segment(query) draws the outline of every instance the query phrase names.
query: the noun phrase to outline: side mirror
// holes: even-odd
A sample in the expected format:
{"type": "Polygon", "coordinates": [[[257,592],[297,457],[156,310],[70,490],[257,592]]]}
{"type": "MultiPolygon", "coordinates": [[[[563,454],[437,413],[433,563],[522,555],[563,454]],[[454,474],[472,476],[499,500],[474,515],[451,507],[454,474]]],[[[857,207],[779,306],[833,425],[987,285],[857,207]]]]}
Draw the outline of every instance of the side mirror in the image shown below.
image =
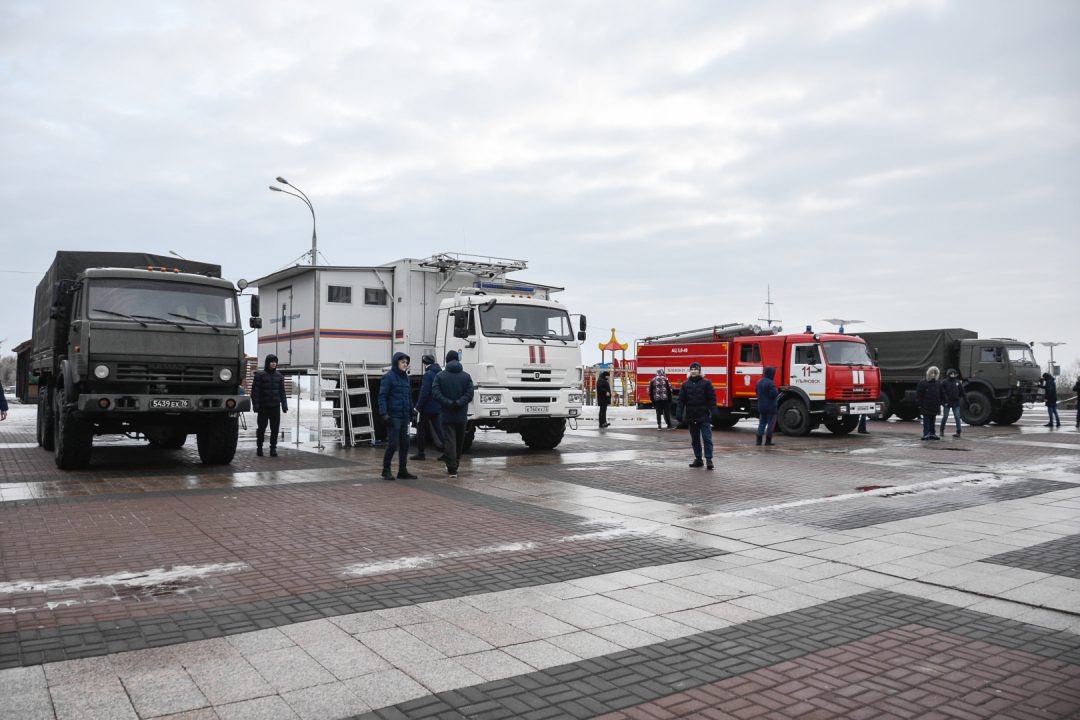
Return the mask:
{"type": "MultiPolygon", "coordinates": [[[[252,318],[258,318],[260,315],[260,298],[256,295],[252,295],[250,302],[250,313],[252,318]]],[[[253,324],[252,327],[256,327],[253,324]]],[[[260,325],[261,328],[261,322],[260,325]]]]}
{"type": "MultiPolygon", "coordinates": [[[[587,329],[587,323],[586,316],[582,315],[579,318],[579,332],[584,333],[587,329]]],[[[579,337],[580,340],[584,340],[584,337],[579,337]]]]}
{"type": "Polygon", "coordinates": [[[470,311],[466,310],[454,311],[454,329],[453,334],[455,338],[466,338],[469,336],[468,331],[468,320],[470,311]]]}
{"type": "Polygon", "coordinates": [[[51,320],[64,320],[64,307],[60,305],[51,305],[49,316],[51,320]]]}
{"type": "Polygon", "coordinates": [[[873,347],[873,358],[876,364],[879,360],[879,349],[875,347],[874,349],[873,347]]]}
{"type": "Polygon", "coordinates": [[[263,326],[263,322],[262,318],[258,317],[251,317],[249,320],[249,326],[254,329],[261,329],[263,326]]]}
{"type": "Polygon", "coordinates": [[[583,342],[585,341],[587,336],[585,331],[579,331],[577,335],[577,338],[579,342],[583,342]]]}

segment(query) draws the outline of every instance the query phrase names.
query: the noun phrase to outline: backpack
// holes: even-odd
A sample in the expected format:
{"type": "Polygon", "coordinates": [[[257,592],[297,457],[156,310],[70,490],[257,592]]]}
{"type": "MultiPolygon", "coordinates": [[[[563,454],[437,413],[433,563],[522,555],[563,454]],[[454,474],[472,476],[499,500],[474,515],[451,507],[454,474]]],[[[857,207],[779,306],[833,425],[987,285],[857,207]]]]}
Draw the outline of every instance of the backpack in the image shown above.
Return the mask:
{"type": "Polygon", "coordinates": [[[661,376],[657,376],[650,381],[650,389],[653,401],[665,401],[669,399],[670,393],[670,381],[665,377],[661,376]]]}

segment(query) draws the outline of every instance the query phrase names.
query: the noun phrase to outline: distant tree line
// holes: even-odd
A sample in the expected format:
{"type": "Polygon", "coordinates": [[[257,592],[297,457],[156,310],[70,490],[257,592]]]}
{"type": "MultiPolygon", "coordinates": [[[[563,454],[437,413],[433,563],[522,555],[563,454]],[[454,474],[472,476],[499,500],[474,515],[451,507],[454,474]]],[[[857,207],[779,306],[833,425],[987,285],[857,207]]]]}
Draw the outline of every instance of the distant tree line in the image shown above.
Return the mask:
{"type": "Polygon", "coordinates": [[[0,358],[0,385],[6,386],[14,386],[16,381],[16,372],[17,356],[13,353],[0,358]]]}

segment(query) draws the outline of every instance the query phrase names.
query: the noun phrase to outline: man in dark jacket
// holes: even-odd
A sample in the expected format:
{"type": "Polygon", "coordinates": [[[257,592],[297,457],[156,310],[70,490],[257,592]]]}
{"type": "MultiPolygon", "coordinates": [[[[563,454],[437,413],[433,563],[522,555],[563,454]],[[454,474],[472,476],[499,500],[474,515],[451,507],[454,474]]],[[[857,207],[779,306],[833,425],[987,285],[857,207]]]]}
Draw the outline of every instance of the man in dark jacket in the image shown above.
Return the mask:
{"type": "Polygon", "coordinates": [[[956,427],[955,437],[961,437],[961,427],[960,408],[962,400],[966,400],[966,395],[957,370],[949,368],[946,373],[946,378],[941,381],[942,400],[944,405],[940,427],[940,435],[944,435],[945,430],[950,411],[953,413],[956,427]]]}
{"type": "Polygon", "coordinates": [[[606,420],[607,407],[610,404],[612,395],[608,372],[602,370],[596,382],[596,392],[597,402],[599,406],[599,428],[606,428],[609,424],[606,420]]]}
{"type": "Polygon", "coordinates": [[[712,432],[711,421],[718,416],[718,411],[715,390],[711,382],[703,377],[700,364],[694,361],[690,366],[690,377],[681,385],[677,408],[677,419],[681,422],[685,421],[689,426],[695,459],[689,467],[700,467],[704,465],[710,470],[714,468],[712,459],[713,453],[712,432]],[[702,462],[703,446],[705,463],[702,462]]]}
{"type": "Polygon", "coordinates": [[[280,428],[281,412],[288,412],[284,378],[277,370],[278,359],[276,355],[271,354],[266,357],[263,370],[256,372],[251,384],[251,395],[252,409],[257,415],[257,456],[262,456],[264,437],[268,424],[270,431],[270,456],[277,456],[276,446],[280,428]]]}
{"type": "Polygon", "coordinates": [[[778,389],[774,380],[776,368],[771,366],[764,369],[764,376],[756,383],[757,406],[759,414],[759,424],[756,439],[756,444],[761,446],[763,433],[765,436],[765,445],[773,445],[772,438],[778,411],[777,401],[778,389]]]}
{"type": "Polygon", "coordinates": [[[397,479],[417,479],[407,469],[410,421],[414,412],[412,398],[411,382],[408,373],[410,357],[401,351],[393,354],[391,370],[382,377],[379,392],[379,407],[380,417],[387,430],[387,447],[384,453],[382,477],[388,480],[394,480],[391,465],[395,452],[399,454],[397,479]]]}
{"type": "Polygon", "coordinates": [[[433,429],[441,444],[445,447],[446,442],[441,423],[441,414],[442,408],[431,393],[431,388],[435,377],[442,369],[436,362],[432,355],[424,355],[422,361],[424,368],[424,374],[418,399],[415,408],[419,416],[417,424],[417,454],[409,459],[422,461],[426,459],[425,452],[426,436],[429,425],[433,429]]]}
{"type": "Polygon", "coordinates": [[[933,366],[928,369],[924,380],[919,383],[916,389],[916,396],[918,405],[923,418],[923,424],[924,430],[922,440],[937,440],[941,439],[935,434],[935,419],[943,402],[943,392],[938,381],[939,369],[933,366]]]}
{"type": "Polygon", "coordinates": [[[0,421],[6,420],[8,415],[9,407],[4,394],[2,386],[0,389],[0,421]]]}
{"type": "Polygon", "coordinates": [[[449,477],[456,479],[460,460],[464,447],[469,405],[473,399],[474,391],[473,383],[468,373],[464,371],[457,352],[450,350],[446,356],[447,367],[436,375],[431,387],[432,395],[442,408],[441,420],[446,438],[444,455],[449,477]]]}
{"type": "MultiPolygon", "coordinates": [[[[1056,419],[1056,427],[1060,427],[1061,425],[1057,407],[1057,398],[1056,379],[1049,373],[1044,373],[1042,377],[1045,390],[1045,402],[1049,415],[1049,421],[1045,427],[1054,427],[1056,419]]],[[[1080,409],[1077,413],[1080,414],[1080,409]]]]}
{"type": "Polygon", "coordinates": [[[671,382],[666,376],[665,369],[657,369],[657,375],[649,382],[649,394],[650,400],[656,412],[658,430],[662,428],[661,421],[666,420],[668,429],[672,428],[667,412],[672,394],[671,382]]]}

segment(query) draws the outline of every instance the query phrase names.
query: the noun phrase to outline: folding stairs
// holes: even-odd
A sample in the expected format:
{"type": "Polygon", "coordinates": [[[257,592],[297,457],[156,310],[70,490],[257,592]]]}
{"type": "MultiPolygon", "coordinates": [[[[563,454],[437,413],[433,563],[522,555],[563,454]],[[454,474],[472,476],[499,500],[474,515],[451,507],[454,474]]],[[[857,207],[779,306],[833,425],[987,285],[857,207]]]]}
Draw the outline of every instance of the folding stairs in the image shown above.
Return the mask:
{"type": "Polygon", "coordinates": [[[374,444],[374,419],[366,361],[358,363],[319,363],[320,399],[330,399],[334,407],[322,407],[318,420],[319,448],[323,447],[324,438],[330,439],[344,446],[368,443],[374,444]],[[322,379],[337,381],[337,388],[323,388],[322,379]],[[332,418],[332,425],[324,430],[322,422],[324,417],[332,418]]]}

